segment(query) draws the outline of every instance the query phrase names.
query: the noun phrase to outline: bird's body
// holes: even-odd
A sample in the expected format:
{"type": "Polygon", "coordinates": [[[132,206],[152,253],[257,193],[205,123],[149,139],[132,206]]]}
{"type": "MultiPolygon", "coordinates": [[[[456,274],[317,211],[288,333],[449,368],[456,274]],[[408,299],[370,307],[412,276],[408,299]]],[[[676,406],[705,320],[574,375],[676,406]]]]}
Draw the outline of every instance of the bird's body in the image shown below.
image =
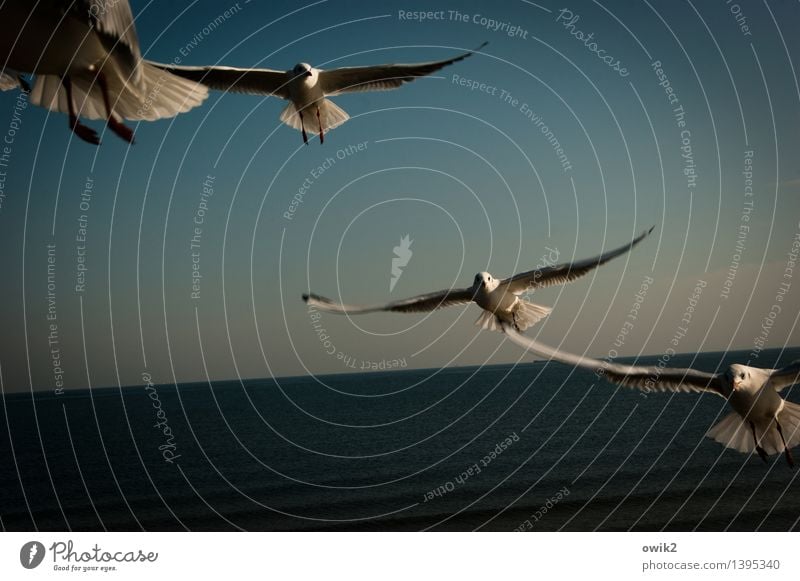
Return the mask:
{"type": "Polygon", "coordinates": [[[503,322],[514,325],[518,330],[525,330],[549,314],[551,309],[531,302],[524,299],[510,289],[508,284],[503,284],[487,272],[482,272],[476,275],[474,302],[485,311],[475,323],[483,328],[494,330],[500,330],[500,324],[503,322]]]}
{"type": "Polygon", "coordinates": [[[95,131],[80,122],[80,118],[104,119],[111,130],[126,141],[133,142],[133,133],[121,120],[150,120],[173,116],[200,104],[207,97],[207,89],[161,70],[142,59],[132,14],[127,0],[100,3],[87,0],[43,0],[33,3],[23,0],[7,0],[0,5],[0,63],[4,64],[0,77],[0,89],[7,90],[16,87],[29,88],[21,73],[36,74],[30,98],[33,104],[68,114],[71,128],[79,137],[91,143],[99,144],[99,137],[95,131]]]}
{"type": "Polygon", "coordinates": [[[535,289],[570,282],[586,274],[595,268],[628,251],[641,241],[651,232],[652,228],[626,245],[593,258],[575,262],[542,267],[503,279],[497,279],[487,272],[476,273],[472,286],[459,289],[449,289],[417,296],[376,306],[357,306],[345,305],[311,293],[303,295],[303,300],[325,311],[341,314],[361,314],[384,311],[393,312],[425,312],[448,306],[475,302],[483,311],[475,324],[487,329],[501,331],[503,324],[508,324],[521,331],[526,329],[549,314],[551,309],[526,300],[521,296],[535,289]]]}
{"type": "Polygon", "coordinates": [[[764,461],[770,455],[783,452],[790,466],[795,465],[790,449],[800,444],[800,406],[784,399],[779,393],[783,389],[800,381],[800,360],[780,369],[764,369],[738,364],[730,365],[724,373],[715,374],[689,369],[631,366],[571,354],[550,347],[520,334],[510,325],[504,325],[503,329],[512,341],[525,349],[545,357],[567,364],[590,369],[621,385],[646,390],[697,392],[708,392],[725,398],[734,410],[708,431],[707,435],[723,445],[744,453],[757,452],[764,461]]]}
{"type": "Polygon", "coordinates": [[[336,127],[349,119],[349,115],[327,97],[351,92],[391,90],[420,77],[432,74],[444,67],[464,59],[471,55],[473,51],[448,60],[411,64],[392,64],[358,67],[349,67],[326,70],[315,68],[306,63],[300,63],[287,71],[259,68],[241,68],[222,66],[183,66],[168,64],[157,65],[166,71],[217,90],[277,96],[290,102],[279,117],[282,122],[302,132],[304,141],[308,143],[307,132],[318,134],[322,143],[327,131],[336,127]]]}

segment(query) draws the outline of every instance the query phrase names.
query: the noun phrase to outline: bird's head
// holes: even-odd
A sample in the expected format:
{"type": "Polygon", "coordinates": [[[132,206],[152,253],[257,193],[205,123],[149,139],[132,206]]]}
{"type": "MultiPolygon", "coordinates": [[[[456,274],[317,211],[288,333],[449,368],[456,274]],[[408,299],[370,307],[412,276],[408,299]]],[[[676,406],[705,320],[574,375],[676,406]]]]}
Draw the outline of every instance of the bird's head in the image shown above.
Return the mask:
{"type": "Polygon", "coordinates": [[[746,366],[738,364],[733,364],[728,369],[725,375],[730,384],[732,391],[735,392],[748,384],[751,375],[750,373],[750,369],[746,366]]]}
{"type": "Polygon", "coordinates": [[[491,292],[499,285],[499,281],[493,277],[490,273],[484,271],[476,274],[474,280],[473,287],[477,289],[482,289],[487,292],[491,292]]]}
{"type": "Polygon", "coordinates": [[[313,78],[316,76],[316,72],[310,64],[304,63],[298,63],[293,67],[292,72],[294,76],[302,79],[313,78]]]}

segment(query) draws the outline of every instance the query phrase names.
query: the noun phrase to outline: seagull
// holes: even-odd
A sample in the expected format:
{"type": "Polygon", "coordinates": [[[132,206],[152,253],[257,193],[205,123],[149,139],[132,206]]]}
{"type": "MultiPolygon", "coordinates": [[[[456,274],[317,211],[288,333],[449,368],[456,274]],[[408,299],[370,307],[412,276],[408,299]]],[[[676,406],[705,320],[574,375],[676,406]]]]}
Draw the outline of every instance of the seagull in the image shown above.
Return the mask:
{"type": "Polygon", "coordinates": [[[306,303],[324,311],[340,314],[360,314],[383,311],[396,312],[428,312],[443,307],[474,302],[484,310],[474,324],[486,329],[501,332],[503,324],[509,324],[519,331],[523,331],[548,315],[552,309],[523,299],[519,296],[543,287],[572,282],[612,259],[627,252],[640,242],[652,231],[653,227],[642,233],[629,244],[592,258],[576,262],[541,267],[503,279],[497,279],[487,272],[481,272],[475,275],[472,286],[467,288],[449,289],[421,295],[376,306],[354,306],[342,304],[315,294],[303,294],[302,298],[306,303]]]}
{"type": "Polygon", "coordinates": [[[279,119],[288,126],[301,131],[304,143],[308,144],[307,131],[319,134],[320,144],[324,143],[325,132],[340,125],[349,119],[349,114],[325,97],[351,92],[380,91],[395,89],[420,77],[429,75],[447,66],[465,59],[489,44],[485,42],[476,49],[448,60],[410,64],[390,64],[322,70],[301,62],[288,71],[283,71],[260,68],[238,68],[222,66],[181,66],[168,64],[157,65],[171,73],[200,83],[212,89],[262,95],[273,95],[289,101],[279,119]]]}
{"type": "Polygon", "coordinates": [[[766,462],[769,456],[783,451],[789,467],[795,467],[790,449],[800,444],[800,406],[784,399],[778,393],[787,387],[800,382],[800,359],[780,369],[765,369],[739,364],[731,364],[725,372],[714,374],[687,368],[673,368],[654,366],[631,366],[579,356],[555,349],[520,334],[511,326],[504,323],[503,329],[510,340],[524,349],[565,364],[587,368],[605,376],[612,382],[644,391],[709,392],[725,398],[734,410],[708,431],[706,435],[726,447],[745,453],[757,452],[760,458],[766,462]]]}
{"type": "Polygon", "coordinates": [[[32,104],[68,114],[70,129],[80,138],[92,144],[100,144],[99,134],[79,121],[81,116],[91,119],[104,119],[109,129],[125,141],[133,143],[135,134],[122,120],[151,120],[173,116],[199,105],[207,97],[208,89],[162,70],[142,59],[131,9],[127,0],[40,0],[34,3],[27,0],[7,0],[0,4],[0,79],[0,90],[19,88],[29,93],[32,104]],[[35,74],[36,79],[32,89],[24,77],[25,72],[35,74]]]}

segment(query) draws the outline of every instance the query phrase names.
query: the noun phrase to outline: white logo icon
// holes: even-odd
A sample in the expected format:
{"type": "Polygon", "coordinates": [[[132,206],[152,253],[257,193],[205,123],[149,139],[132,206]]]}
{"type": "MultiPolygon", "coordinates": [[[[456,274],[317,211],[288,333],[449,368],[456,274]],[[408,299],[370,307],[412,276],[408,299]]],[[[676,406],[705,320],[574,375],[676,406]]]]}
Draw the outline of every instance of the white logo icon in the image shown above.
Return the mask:
{"type": "Polygon", "coordinates": [[[410,248],[413,242],[410,238],[410,235],[407,234],[401,238],[399,246],[395,246],[393,249],[395,256],[392,260],[390,286],[390,292],[392,292],[396,284],[403,273],[402,269],[407,266],[413,254],[410,248]]]}
{"type": "Polygon", "coordinates": [[[35,541],[31,541],[24,544],[20,551],[20,562],[23,567],[27,569],[33,569],[40,565],[45,556],[45,548],[42,543],[35,541]]]}

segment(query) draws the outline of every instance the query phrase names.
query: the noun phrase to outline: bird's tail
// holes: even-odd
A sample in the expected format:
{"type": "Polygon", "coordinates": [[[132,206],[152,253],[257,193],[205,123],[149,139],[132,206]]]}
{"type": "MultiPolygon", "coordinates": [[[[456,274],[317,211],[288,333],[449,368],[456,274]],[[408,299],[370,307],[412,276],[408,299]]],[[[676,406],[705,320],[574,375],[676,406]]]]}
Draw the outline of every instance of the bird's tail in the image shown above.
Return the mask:
{"type": "Polygon", "coordinates": [[[546,317],[552,312],[551,308],[533,303],[525,300],[519,300],[514,307],[515,317],[515,321],[518,328],[523,331],[532,326],[542,319],[546,317]]]}
{"type": "MultiPolygon", "coordinates": [[[[553,309],[524,300],[519,300],[514,308],[514,317],[513,321],[522,332],[550,314],[553,309]]],[[[502,324],[498,318],[494,313],[484,310],[474,324],[488,330],[503,332],[502,324]]],[[[513,323],[510,319],[508,322],[513,323]]]]}
{"type": "Polygon", "coordinates": [[[498,320],[497,316],[493,313],[489,311],[484,310],[475,322],[475,325],[487,330],[494,331],[502,331],[501,323],[498,320]]]}
{"type": "MultiPolygon", "coordinates": [[[[708,431],[706,435],[725,446],[744,453],[751,453],[755,451],[755,445],[750,424],[736,412],[732,412],[708,431]]],[[[784,406],[777,416],[788,448],[800,445],[800,405],[784,400],[784,406]]],[[[767,422],[755,422],[756,434],[760,445],[766,453],[770,455],[783,452],[784,447],[775,420],[767,422]]]]}
{"type": "Polygon", "coordinates": [[[141,80],[138,90],[127,90],[131,83],[126,83],[123,88],[112,97],[112,103],[116,102],[113,108],[116,113],[125,119],[134,120],[152,120],[173,117],[201,105],[208,96],[208,88],[200,83],[174,75],[157,67],[144,60],[141,64],[141,80]]]}
{"type": "Polygon", "coordinates": [[[323,127],[326,132],[344,123],[350,118],[348,114],[336,104],[327,99],[323,99],[317,103],[313,103],[303,109],[303,115],[302,122],[294,103],[290,102],[281,113],[280,120],[287,125],[299,131],[304,127],[306,131],[311,134],[318,134],[320,130],[319,122],[321,119],[323,127]],[[319,120],[317,117],[317,107],[319,107],[319,120]]]}
{"type": "Polygon", "coordinates": [[[745,453],[752,453],[755,449],[755,447],[750,427],[738,413],[732,411],[706,433],[706,436],[711,438],[726,447],[745,453]]]}
{"type": "MultiPolygon", "coordinates": [[[[109,100],[114,114],[117,118],[132,120],[152,120],[171,117],[200,105],[208,95],[208,89],[204,85],[182,78],[160,69],[145,61],[141,65],[141,80],[138,84],[110,76],[108,83],[109,100]]],[[[76,111],[80,117],[91,119],[106,119],[106,111],[101,89],[95,78],[88,76],[71,77],[73,88],[73,100],[76,111]]],[[[38,75],[31,94],[31,103],[55,111],[66,113],[70,110],[65,89],[58,75],[38,75]]]]}

